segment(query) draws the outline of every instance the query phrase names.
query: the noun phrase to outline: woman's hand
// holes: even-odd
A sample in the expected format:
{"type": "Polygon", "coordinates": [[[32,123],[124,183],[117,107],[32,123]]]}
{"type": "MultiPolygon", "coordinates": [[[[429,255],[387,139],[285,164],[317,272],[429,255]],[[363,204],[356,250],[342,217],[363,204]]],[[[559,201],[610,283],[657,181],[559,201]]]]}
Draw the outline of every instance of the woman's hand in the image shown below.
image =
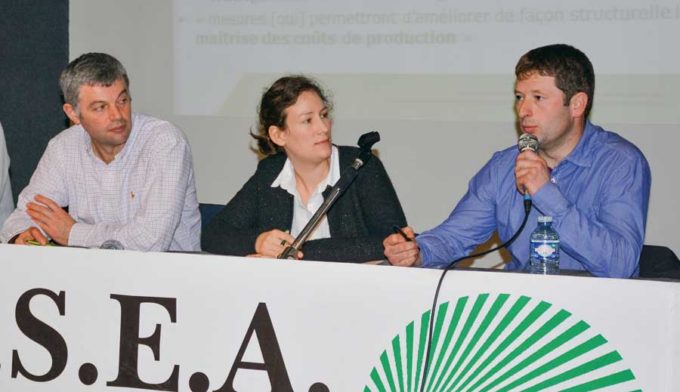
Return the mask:
{"type": "MultiPolygon", "coordinates": [[[[276,229],[273,230],[261,233],[256,239],[255,246],[256,255],[260,257],[270,257],[274,258],[281,254],[295,239],[289,233],[276,229]]],[[[298,259],[302,257],[301,252],[298,252],[298,259]]]]}

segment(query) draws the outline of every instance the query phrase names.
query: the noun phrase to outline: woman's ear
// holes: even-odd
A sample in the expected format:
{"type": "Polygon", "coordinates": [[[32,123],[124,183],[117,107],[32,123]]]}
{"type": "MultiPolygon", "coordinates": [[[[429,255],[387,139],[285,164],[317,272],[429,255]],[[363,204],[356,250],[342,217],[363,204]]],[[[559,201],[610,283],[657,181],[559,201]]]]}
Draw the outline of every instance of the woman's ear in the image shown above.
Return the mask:
{"type": "Polygon", "coordinates": [[[284,147],[286,144],[288,134],[285,129],[280,128],[272,124],[268,129],[268,133],[270,138],[272,142],[280,147],[284,147]]]}

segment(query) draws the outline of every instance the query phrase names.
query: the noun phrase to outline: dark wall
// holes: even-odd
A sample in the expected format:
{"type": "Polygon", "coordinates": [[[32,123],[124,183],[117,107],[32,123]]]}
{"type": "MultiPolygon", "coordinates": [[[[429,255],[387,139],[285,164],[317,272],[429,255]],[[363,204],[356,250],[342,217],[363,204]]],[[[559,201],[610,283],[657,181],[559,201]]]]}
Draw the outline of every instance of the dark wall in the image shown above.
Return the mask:
{"type": "Polygon", "coordinates": [[[10,174],[14,197],[26,186],[50,138],[66,127],[66,118],[61,108],[63,103],[58,84],[59,74],[68,62],[68,29],[69,7],[68,0],[0,0],[0,120],[4,129],[11,161],[10,174]]]}

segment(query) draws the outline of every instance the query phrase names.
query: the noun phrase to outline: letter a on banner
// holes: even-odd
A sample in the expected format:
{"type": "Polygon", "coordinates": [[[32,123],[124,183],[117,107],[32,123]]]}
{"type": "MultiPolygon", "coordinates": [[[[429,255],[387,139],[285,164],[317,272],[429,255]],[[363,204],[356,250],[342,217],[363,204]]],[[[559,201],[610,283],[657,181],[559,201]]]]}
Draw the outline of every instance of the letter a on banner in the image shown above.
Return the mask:
{"type": "Polygon", "coordinates": [[[214,392],[235,392],[234,383],[236,374],[239,369],[262,370],[267,372],[270,382],[272,392],[293,392],[270,316],[265,303],[259,303],[253,318],[224,385],[219,389],[214,392]],[[242,360],[254,332],[256,333],[264,363],[247,362],[242,360]]]}

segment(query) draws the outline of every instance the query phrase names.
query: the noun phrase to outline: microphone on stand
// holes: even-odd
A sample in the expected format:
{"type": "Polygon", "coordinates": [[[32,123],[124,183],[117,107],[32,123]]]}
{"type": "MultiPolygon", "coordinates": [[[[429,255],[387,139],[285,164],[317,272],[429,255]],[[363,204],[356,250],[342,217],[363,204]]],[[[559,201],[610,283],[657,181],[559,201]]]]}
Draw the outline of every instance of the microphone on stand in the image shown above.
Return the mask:
{"type": "Polygon", "coordinates": [[[358,143],[360,150],[359,154],[352,164],[343,171],[340,178],[335,184],[326,198],[297,237],[277,258],[280,259],[295,259],[298,251],[317,226],[333,204],[339,197],[352,183],[358,174],[358,172],[366,163],[373,156],[371,150],[373,145],[380,140],[380,136],[378,132],[373,131],[364,134],[359,138],[358,143]]]}
{"type": "MultiPolygon", "coordinates": [[[[536,137],[532,135],[527,133],[523,133],[518,140],[517,146],[520,153],[525,151],[530,150],[537,153],[539,148],[539,143],[536,137]]],[[[531,196],[526,190],[523,190],[525,211],[528,212],[531,208],[532,203],[531,196]]]]}
{"type": "Polygon", "coordinates": [[[372,156],[372,146],[380,140],[380,136],[378,132],[373,131],[361,135],[357,143],[360,149],[360,153],[351,166],[353,169],[357,170],[367,162],[372,156]]]}

